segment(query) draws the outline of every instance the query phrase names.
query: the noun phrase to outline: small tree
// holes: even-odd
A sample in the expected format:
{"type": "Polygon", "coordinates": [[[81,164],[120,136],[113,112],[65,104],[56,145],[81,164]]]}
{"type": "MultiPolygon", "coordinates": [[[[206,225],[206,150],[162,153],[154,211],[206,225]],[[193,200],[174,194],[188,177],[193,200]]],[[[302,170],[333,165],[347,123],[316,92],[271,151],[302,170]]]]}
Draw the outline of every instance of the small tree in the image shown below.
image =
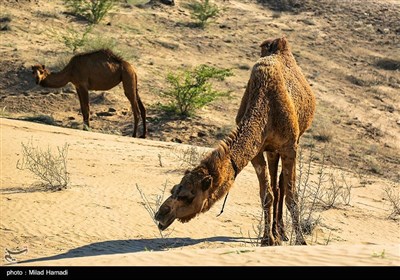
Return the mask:
{"type": "Polygon", "coordinates": [[[208,81],[211,79],[216,79],[222,81],[227,77],[233,75],[229,69],[219,69],[205,65],[200,65],[192,71],[188,70],[181,71],[176,74],[170,73],[167,76],[166,80],[171,85],[171,89],[163,94],[170,99],[170,104],[162,107],[164,109],[175,112],[184,117],[192,115],[196,109],[202,108],[202,107],[211,102],[220,96],[228,95],[228,92],[224,92],[213,89],[212,84],[208,81]]]}
{"type": "Polygon", "coordinates": [[[210,3],[209,0],[201,0],[201,2],[193,2],[188,4],[188,8],[191,10],[191,14],[192,18],[198,21],[198,26],[202,28],[206,26],[208,19],[216,17],[219,13],[219,9],[217,5],[213,4],[210,3]]]}
{"type": "Polygon", "coordinates": [[[110,10],[111,10],[115,3],[115,0],[64,0],[65,5],[70,9],[72,14],[84,17],[90,22],[94,24],[99,23],[110,10]]]}

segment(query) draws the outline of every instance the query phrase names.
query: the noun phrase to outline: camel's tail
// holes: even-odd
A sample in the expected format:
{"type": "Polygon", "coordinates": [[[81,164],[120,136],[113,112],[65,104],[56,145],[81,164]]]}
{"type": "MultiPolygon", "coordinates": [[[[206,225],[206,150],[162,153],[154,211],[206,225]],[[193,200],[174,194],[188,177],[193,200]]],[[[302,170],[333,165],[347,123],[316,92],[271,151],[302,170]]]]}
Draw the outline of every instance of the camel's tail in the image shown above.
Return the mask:
{"type": "Polygon", "coordinates": [[[143,131],[142,138],[145,138],[146,136],[147,131],[146,124],[146,110],[140,98],[138,90],[137,91],[137,99],[140,112],[142,120],[143,126],[143,131]]]}

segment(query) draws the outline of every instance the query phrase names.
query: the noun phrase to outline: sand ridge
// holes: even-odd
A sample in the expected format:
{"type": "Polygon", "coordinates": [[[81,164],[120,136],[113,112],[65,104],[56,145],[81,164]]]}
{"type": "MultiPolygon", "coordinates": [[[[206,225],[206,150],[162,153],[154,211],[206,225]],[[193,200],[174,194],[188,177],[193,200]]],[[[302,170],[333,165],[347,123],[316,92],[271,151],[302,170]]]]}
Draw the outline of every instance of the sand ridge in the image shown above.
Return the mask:
{"type": "MultiPolygon", "coordinates": [[[[63,128],[10,119],[0,118],[1,140],[1,220],[0,229],[2,249],[15,250],[28,247],[28,253],[13,256],[24,265],[175,265],[364,265],[399,265],[399,223],[387,218],[388,210],[384,203],[375,198],[382,195],[381,186],[390,183],[379,179],[367,187],[354,189],[352,205],[320,212],[322,223],[307,240],[310,245],[305,247],[287,246],[268,248],[255,247],[256,237],[254,230],[260,216],[257,179],[251,166],[247,166],[237,179],[229,197],[223,215],[216,217],[221,208],[221,200],[208,212],[197,217],[189,223],[183,224],[176,221],[162,237],[144,206],[137,185],[153,204],[157,195],[161,195],[163,187],[167,183],[167,192],[179,179],[185,170],[178,158],[178,151],[187,145],[160,142],[63,128]],[[21,144],[29,141],[41,148],[53,148],[68,143],[69,147],[68,160],[71,183],[66,190],[49,192],[38,189],[35,178],[27,171],[17,170],[16,163],[21,157],[21,144]],[[199,262],[191,261],[192,257],[199,262]]],[[[4,258],[1,265],[9,265],[4,258]]]]}

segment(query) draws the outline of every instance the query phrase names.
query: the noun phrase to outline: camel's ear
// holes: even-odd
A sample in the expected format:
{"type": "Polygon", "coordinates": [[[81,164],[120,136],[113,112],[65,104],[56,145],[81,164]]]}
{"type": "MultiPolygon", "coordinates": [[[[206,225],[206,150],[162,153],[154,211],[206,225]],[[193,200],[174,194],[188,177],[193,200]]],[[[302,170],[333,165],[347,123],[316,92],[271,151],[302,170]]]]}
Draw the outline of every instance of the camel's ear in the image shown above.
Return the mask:
{"type": "Polygon", "coordinates": [[[277,53],[279,51],[285,50],[287,47],[287,41],[285,37],[280,38],[276,39],[272,42],[270,49],[270,52],[273,53],[277,53]]]}
{"type": "Polygon", "coordinates": [[[191,172],[190,171],[188,168],[184,173],[184,175],[186,175],[191,172]]]}
{"type": "Polygon", "coordinates": [[[212,177],[209,175],[208,175],[204,178],[203,178],[201,183],[202,185],[202,190],[205,191],[211,187],[212,183],[212,177]]]}
{"type": "Polygon", "coordinates": [[[174,186],[171,190],[171,194],[173,195],[176,191],[179,186],[180,185],[174,185],[174,186]]]}
{"type": "Polygon", "coordinates": [[[45,65],[43,64],[42,63],[42,68],[45,69],[45,65]]]}
{"type": "Polygon", "coordinates": [[[287,47],[288,43],[287,40],[285,36],[283,36],[283,37],[279,39],[279,44],[280,50],[282,50],[287,49],[288,45],[287,47]]]}
{"type": "Polygon", "coordinates": [[[271,45],[269,51],[272,53],[276,53],[279,49],[279,44],[280,38],[276,39],[271,43],[271,45]]]}

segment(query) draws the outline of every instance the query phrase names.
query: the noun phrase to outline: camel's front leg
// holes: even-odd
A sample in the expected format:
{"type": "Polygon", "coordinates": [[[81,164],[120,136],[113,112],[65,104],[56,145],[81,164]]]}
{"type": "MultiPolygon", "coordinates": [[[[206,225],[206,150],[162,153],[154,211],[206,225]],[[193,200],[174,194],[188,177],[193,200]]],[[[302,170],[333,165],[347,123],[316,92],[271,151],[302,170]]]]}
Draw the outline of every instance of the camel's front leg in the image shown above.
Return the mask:
{"type": "Polygon", "coordinates": [[[289,240],[288,239],[285,233],[282,213],[283,209],[284,189],[282,186],[282,173],[280,177],[279,186],[278,184],[278,180],[277,176],[278,172],[278,166],[280,155],[276,152],[267,152],[268,165],[271,182],[271,187],[273,191],[274,196],[273,213],[273,232],[276,239],[280,239],[285,241],[289,240]]]}
{"type": "Polygon", "coordinates": [[[294,229],[296,236],[296,245],[307,245],[301,230],[300,220],[300,216],[298,202],[298,196],[295,181],[296,148],[294,147],[284,153],[286,154],[281,154],[282,160],[283,182],[282,184],[285,189],[286,199],[285,198],[286,205],[290,212],[294,229]]]}
{"type": "Polygon", "coordinates": [[[273,233],[272,229],[273,221],[273,207],[274,197],[269,178],[269,174],[267,170],[267,165],[262,151],[257,156],[252,159],[251,162],[256,172],[258,178],[260,189],[260,196],[263,209],[265,222],[264,229],[264,233],[261,242],[261,246],[274,245],[278,245],[280,241],[275,239],[273,233]]]}

